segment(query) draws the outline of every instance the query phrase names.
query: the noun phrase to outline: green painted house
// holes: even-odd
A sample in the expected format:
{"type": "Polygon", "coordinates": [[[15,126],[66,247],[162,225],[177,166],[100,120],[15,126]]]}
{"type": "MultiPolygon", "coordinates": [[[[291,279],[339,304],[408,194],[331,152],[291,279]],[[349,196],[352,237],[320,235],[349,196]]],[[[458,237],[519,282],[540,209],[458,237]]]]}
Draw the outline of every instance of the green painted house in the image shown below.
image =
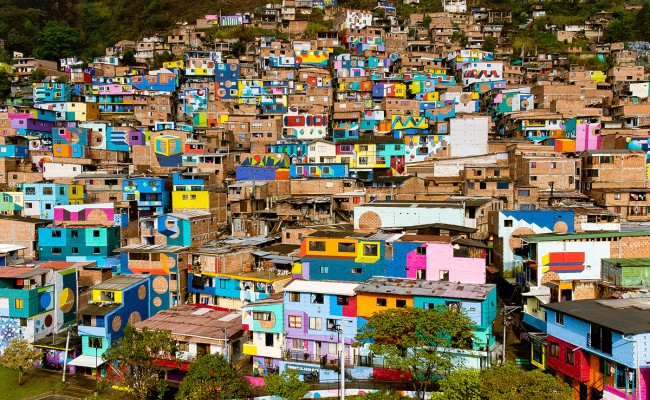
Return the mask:
{"type": "Polygon", "coordinates": [[[611,284],[619,286],[632,287],[648,286],[650,283],[650,258],[602,258],[602,278],[611,284]]]}

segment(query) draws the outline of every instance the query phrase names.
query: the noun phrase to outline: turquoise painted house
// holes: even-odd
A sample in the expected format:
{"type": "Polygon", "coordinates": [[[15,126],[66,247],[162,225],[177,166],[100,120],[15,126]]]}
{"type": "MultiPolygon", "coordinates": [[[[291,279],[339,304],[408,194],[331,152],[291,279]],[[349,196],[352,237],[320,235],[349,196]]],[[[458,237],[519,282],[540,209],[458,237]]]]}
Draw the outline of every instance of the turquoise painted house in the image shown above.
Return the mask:
{"type": "Polygon", "coordinates": [[[115,226],[107,227],[53,227],[39,228],[38,233],[38,246],[40,259],[45,260],[70,261],[97,261],[99,265],[104,265],[103,261],[107,258],[114,257],[116,254],[115,249],[119,247],[120,241],[120,228],[115,226]]]}
{"type": "Polygon", "coordinates": [[[281,292],[262,300],[245,305],[242,309],[242,330],[247,331],[248,339],[243,346],[243,352],[245,355],[252,356],[253,364],[253,372],[264,375],[278,369],[283,351],[283,343],[285,342],[284,323],[284,296],[281,292]]]}
{"type": "Polygon", "coordinates": [[[126,326],[140,321],[149,318],[152,299],[151,293],[152,287],[150,277],[143,275],[122,275],[103,282],[91,289],[91,301],[78,311],[81,321],[78,327],[78,333],[82,341],[82,355],[74,359],[70,364],[84,369],[86,375],[101,375],[105,368],[102,356],[111,344],[123,337],[123,331],[126,326]]]}

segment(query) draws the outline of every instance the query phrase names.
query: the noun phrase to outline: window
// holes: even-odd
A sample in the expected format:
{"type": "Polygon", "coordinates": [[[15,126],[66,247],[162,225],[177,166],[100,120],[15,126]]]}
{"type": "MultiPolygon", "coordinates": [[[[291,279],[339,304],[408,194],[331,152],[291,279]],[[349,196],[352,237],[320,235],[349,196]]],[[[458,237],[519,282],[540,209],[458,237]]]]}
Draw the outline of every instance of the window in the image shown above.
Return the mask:
{"type": "Polygon", "coordinates": [[[93,237],[97,238],[100,237],[100,231],[98,230],[93,230],[93,237]]]}
{"type": "Polygon", "coordinates": [[[320,273],[323,274],[328,274],[329,272],[329,267],[327,266],[320,266],[320,273]]]}
{"type": "Polygon", "coordinates": [[[14,304],[15,309],[23,309],[24,303],[23,304],[23,299],[15,299],[14,304]]]}
{"type": "Polygon", "coordinates": [[[558,166],[556,166],[556,162],[551,162],[550,164],[550,168],[554,169],[558,166]]]}
{"type": "Polygon", "coordinates": [[[359,151],[368,151],[368,146],[366,145],[359,145],[359,151]]]}
{"type": "Polygon", "coordinates": [[[601,351],[608,354],[612,354],[612,333],[611,329],[594,324],[591,324],[590,331],[588,338],[589,346],[593,348],[601,351]]]}
{"type": "Polygon", "coordinates": [[[327,354],[332,355],[337,355],[338,353],[338,345],[337,343],[333,343],[329,342],[328,345],[327,354]]]}
{"type": "Polygon", "coordinates": [[[322,318],[309,317],[309,329],[312,330],[322,330],[322,318]]]}
{"type": "Polygon", "coordinates": [[[52,195],[53,193],[53,188],[51,187],[44,187],[43,190],[43,194],[46,195],[52,195]]]}
{"type": "Polygon", "coordinates": [[[426,246],[421,246],[416,248],[416,254],[419,255],[426,255],[426,246]]]}
{"type": "Polygon", "coordinates": [[[497,189],[506,190],[504,189],[509,189],[509,182],[497,182],[497,189]]]}
{"type": "Polygon", "coordinates": [[[88,347],[97,349],[101,349],[102,347],[102,338],[98,338],[90,337],[88,339],[88,347]]]}
{"type": "Polygon", "coordinates": [[[406,307],[406,300],[403,300],[400,299],[396,300],[396,306],[397,308],[401,308],[406,307]]]}
{"type": "Polygon", "coordinates": [[[449,281],[449,270],[440,270],[439,273],[439,280],[442,281],[449,281]]]}
{"type": "Polygon", "coordinates": [[[272,333],[265,333],[265,346],[269,347],[272,346],[273,346],[274,338],[274,334],[272,333]]]}
{"type": "Polygon", "coordinates": [[[93,254],[99,254],[101,253],[100,248],[101,247],[93,247],[93,254]]]}
{"type": "Polygon", "coordinates": [[[487,188],[487,183],[485,182],[479,182],[479,189],[484,190],[487,188]]]}
{"type": "Polygon", "coordinates": [[[559,357],[559,345],[557,342],[553,342],[551,341],[549,345],[549,352],[550,356],[557,358],[559,357]]]}
{"type": "Polygon", "coordinates": [[[422,280],[426,280],[426,270],[424,269],[417,269],[416,272],[416,279],[422,280]]]}
{"type": "Polygon", "coordinates": [[[530,181],[537,181],[537,176],[530,176],[530,181]]]}
{"type": "Polygon", "coordinates": [[[537,341],[538,340],[533,340],[532,343],[532,357],[533,361],[534,361],[541,364],[543,360],[542,359],[543,357],[542,346],[541,342],[537,341]]]}
{"type": "Polygon", "coordinates": [[[555,312],[555,323],[559,325],[564,325],[564,314],[560,312],[555,312]]]}
{"type": "Polygon", "coordinates": [[[376,244],[364,244],[363,247],[363,255],[366,256],[377,256],[378,254],[378,245],[376,244]]]}
{"type": "Polygon", "coordinates": [[[58,238],[62,237],[62,231],[60,230],[52,230],[51,232],[51,236],[54,237],[58,238]]]}
{"type": "Polygon", "coordinates": [[[507,219],[509,220],[504,220],[504,227],[513,227],[513,220],[511,220],[507,219]]]}
{"type": "Polygon", "coordinates": [[[614,199],[617,200],[621,200],[621,194],[619,193],[615,194],[614,195],[614,199]]]}
{"type": "Polygon", "coordinates": [[[519,197],[529,197],[530,195],[530,190],[523,190],[519,189],[517,193],[519,197]]]}
{"type": "Polygon", "coordinates": [[[362,274],[362,268],[352,268],[351,271],[351,273],[357,275],[362,274]]]}
{"type": "Polygon", "coordinates": [[[320,293],[312,293],[310,299],[312,304],[324,304],[324,295],[320,293]]]}
{"type": "Polygon", "coordinates": [[[355,251],[355,243],[338,242],[338,251],[341,252],[350,253],[354,253],[355,251]]]}
{"type": "Polygon", "coordinates": [[[72,247],[71,250],[71,254],[78,254],[78,248],[76,247],[72,247]]]}
{"type": "Polygon", "coordinates": [[[296,292],[290,292],[289,295],[289,301],[292,302],[300,302],[300,293],[296,292]]]}
{"type": "Polygon", "coordinates": [[[71,237],[73,238],[77,238],[78,236],[78,230],[74,229],[72,229],[71,232],[71,237]]]}
{"type": "Polygon", "coordinates": [[[362,165],[367,165],[368,163],[368,158],[366,157],[359,157],[359,164],[362,165]]]}
{"type": "Polygon", "coordinates": [[[386,307],[387,305],[387,299],[385,298],[377,298],[376,301],[376,305],[380,307],[386,307]]]}
{"type": "Polygon", "coordinates": [[[340,305],[345,306],[349,305],[349,297],[345,296],[337,296],[337,305],[340,305]]]}
{"type": "Polygon", "coordinates": [[[324,251],[326,250],[326,246],[324,241],[310,241],[309,244],[309,250],[312,251],[324,251]]]}
{"type": "Polygon", "coordinates": [[[296,316],[290,315],[289,318],[289,327],[292,328],[302,328],[302,317],[300,316],[296,316]]]}
{"type": "Polygon", "coordinates": [[[570,365],[574,365],[574,361],[575,357],[574,352],[572,349],[567,348],[566,351],[565,358],[565,362],[570,365]]]}
{"type": "Polygon", "coordinates": [[[189,343],[187,342],[178,342],[177,344],[177,348],[179,352],[189,352],[189,343]]]}
{"type": "Polygon", "coordinates": [[[52,250],[52,254],[54,255],[58,255],[62,254],[62,249],[59,247],[53,247],[52,250]]]}
{"type": "Polygon", "coordinates": [[[271,320],[271,313],[269,312],[253,312],[253,318],[254,320],[269,321],[271,320]]]}

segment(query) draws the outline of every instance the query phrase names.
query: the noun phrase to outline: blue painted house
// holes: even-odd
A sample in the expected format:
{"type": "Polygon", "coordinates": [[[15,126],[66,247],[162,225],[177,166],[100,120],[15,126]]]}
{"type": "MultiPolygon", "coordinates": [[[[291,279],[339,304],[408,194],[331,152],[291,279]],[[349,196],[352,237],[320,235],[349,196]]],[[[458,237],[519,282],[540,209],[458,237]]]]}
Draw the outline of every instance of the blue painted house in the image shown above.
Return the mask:
{"type": "Polygon", "coordinates": [[[320,231],[312,234],[303,239],[300,250],[301,260],[294,266],[293,273],[294,277],[315,280],[330,280],[335,279],[344,281],[363,282],[375,276],[385,276],[388,264],[392,261],[392,257],[386,256],[386,239],[391,235],[349,231],[320,231]]]}
{"type": "MultiPolygon", "coordinates": [[[[338,379],[339,375],[336,370],[339,368],[341,331],[345,339],[345,360],[355,358],[356,349],[350,346],[357,331],[357,304],[354,290],[360,284],[353,282],[333,281],[323,282],[295,280],[284,288],[284,325],[286,333],[286,347],[284,351],[285,357],[279,364],[281,371],[296,369],[301,375],[317,373],[321,381],[338,379]]],[[[352,368],[352,362],[346,361],[348,366],[352,368]]]]}
{"type": "Polygon", "coordinates": [[[28,216],[50,220],[54,220],[54,207],[58,205],[82,204],[84,199],[84,185],[71,185],[48,183],[30,183],[23,185],[22,189],[24,197],[24,203],[23,216],[28,216]]]}
{"type": "Polygon", "coordinates": [[[167,178],[153,176],[149,177],[145,176],[124,179],[123,184],[123,201],[136,201],[140,216],[144,216],[159,215],[169,211],[171,206],[171,197],[169,188],[167,186],[167,178]]]}
{"type": "Polygon", "coordinates": [[[100,226],[88,227],[77,226],[71,227],[55,226],[57,227],[47,227],[38,229],[38,246],[40,259],[46,260],[67,261],[97,261],[99,265],[104,265],[105,260],[116,255],[115,249],[119,247],[120,241],[120,228],[116,226],[104,227],[100,226]]]}
{"type": "Polygon", "coordinates": [[[85,369],[87,375],[97,375],[102,373],[104,361],[102,356],[108,347],[122,337],[124,328],[128,325],[149,318],[150,314],[150,305],[154,298],[151,294],[152,287],[149,276],[139,275],[123,275],[105,281],[91,289],[91,302],[78,311],[81,321],[78,327],[78,333],[82,340],[82,355],[73,360],[71,364],[85,369]]]}
{"type": "Polygon", "coordinates": [[[307,178],[330,179],[345,178],[349,177],[349,164],[333,163],[310,163],[308,164],[293,164],[289,166],[290,179],[296,179],[307,178]]]}
{"type": "Polygon", "coordinates": [[[650,310],[647,306],[647,298],[629,298],[627,299],[598,299],[561,302],[545,305],[547,320],[547,340],[541,354],[533,352],[532,357],[546,356],[546,369],[554,371],[556,376],[568,383],[581,398],[588,398],[583,394],[590,394],[592,399],[597,398],[635,400],[648,399],[648,387],[650,380],[650,351],[646,344],[650,336],[650,310]]]}

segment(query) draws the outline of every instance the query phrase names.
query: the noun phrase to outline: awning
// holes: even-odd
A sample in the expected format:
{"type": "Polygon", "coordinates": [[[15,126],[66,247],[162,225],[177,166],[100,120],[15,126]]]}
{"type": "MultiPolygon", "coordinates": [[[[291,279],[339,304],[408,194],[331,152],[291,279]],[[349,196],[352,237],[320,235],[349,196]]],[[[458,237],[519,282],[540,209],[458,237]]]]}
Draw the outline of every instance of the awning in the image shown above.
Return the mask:
{"type": "Polygon", "coordinates": [[[82,367],[95,368],[105,363],[106,361],[100,357],[81,355],[67,364],[70,365],[82,367]]]}

